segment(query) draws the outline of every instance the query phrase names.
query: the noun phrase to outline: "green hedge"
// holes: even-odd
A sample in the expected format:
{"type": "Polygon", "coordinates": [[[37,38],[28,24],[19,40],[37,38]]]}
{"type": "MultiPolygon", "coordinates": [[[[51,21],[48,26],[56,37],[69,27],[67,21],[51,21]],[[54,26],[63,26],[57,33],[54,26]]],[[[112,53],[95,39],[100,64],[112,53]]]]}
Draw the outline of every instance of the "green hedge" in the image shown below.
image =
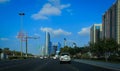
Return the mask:
{"type": "Polygon", "coordinates": [[[16,59],[26,59],[26,57],[16,56],[11,56],[7,58],[11,60],[16,59]]]}
{"type": "Polygon", "coordinates": [[[9,60],[20,59],[29,59],[34,57],[29,57],[21,56],[23,57],[19,56],[9,56],[8,58],[9,60]]]}

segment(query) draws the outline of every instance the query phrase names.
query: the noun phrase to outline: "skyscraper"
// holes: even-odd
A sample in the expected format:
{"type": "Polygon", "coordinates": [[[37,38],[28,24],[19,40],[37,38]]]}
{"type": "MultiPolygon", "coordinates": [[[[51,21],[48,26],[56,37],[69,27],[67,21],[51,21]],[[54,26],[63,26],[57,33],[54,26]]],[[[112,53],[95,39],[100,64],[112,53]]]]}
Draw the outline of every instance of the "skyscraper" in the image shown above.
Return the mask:
{"type": "Polygon", "coordinates": [[[58,42],[58,46],[57,51],[59,51],[60,53],[61,44],[62,43],[58,42]]]}
{"type": "Polygon", "coordinates": [[[91,27],[90,32],[90,41],[91,43],[95,43],[99,41],[101,38],[102,40],[102,24],[95,24],[91,27]]]}
{"type": "Polygon", "coordinates": [[[46,32],[46,35],[45,40],[46,38],[45,45],[45,55],[47,55],[48,57],[49,53],[48,51],[49,51],[50,38],[50,36],[49,32],[46,32]]]}
{"type": "Polygon", "coordinates": [[[55,54],[56,56],[56,52],[58,47],[57,45],[53,45],[53,50],[52,54],[55,54]]]}
{"type": "Polygon", "coordinates": [[[66,41],[67,41],[65,37],[64,39],[64,48],[66,45],[66,41]]]}
{"type": "Polygon", "coordinates": [[[117,0],[105,13],[102,18],[103,28],[103,34],[102,32],[103,36],[103,40],[104,39],[107,38],[105,39],[111,38],[117,41],[118,44],[120,44],[120,0],[117,0]]]}
{"type": "Polygon", "coordinates": [[[50,41],[48,45],[48,54],[51,55],[52,53],[52,42],[50,41]]]}
{"type": "Polygon", "coordinates": [[[40,55],[43,56],[45,55],[45,47],[43,45],[40,49],[40,55]]]}

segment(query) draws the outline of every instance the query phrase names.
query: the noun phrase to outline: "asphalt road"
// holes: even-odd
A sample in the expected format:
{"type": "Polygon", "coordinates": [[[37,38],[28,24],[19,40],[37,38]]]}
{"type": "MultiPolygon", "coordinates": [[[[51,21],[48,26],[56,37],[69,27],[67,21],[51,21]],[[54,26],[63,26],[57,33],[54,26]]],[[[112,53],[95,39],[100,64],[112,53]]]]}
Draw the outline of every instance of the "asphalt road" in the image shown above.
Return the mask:
{"type": "Polygon", "coordinates": [[[71,64],[64,63],[62,64],[59,63],[59,60],[49,59],[42,59],[44,60],[38,59],[29,59],[25,60],[19,60],[5,61],[0,61],[0,71],[114,71],[112,70],[106,69],[98,67],[85,64],[72,61],[71,64]]]}

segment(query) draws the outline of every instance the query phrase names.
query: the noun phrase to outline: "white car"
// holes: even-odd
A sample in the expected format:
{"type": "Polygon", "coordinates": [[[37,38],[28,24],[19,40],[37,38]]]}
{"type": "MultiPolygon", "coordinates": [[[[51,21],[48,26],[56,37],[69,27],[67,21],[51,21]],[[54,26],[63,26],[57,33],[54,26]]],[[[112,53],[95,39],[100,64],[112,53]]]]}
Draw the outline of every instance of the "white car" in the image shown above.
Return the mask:
{"type": "Polygon", "coordinates": [[[56,55],[55,57],[54,55],[53,59],[57,59],[56,55]]]}
{"type": "Polygon", "coordinates": [[[42,55],[40,58],[40,59],[44,59],[42,55]]]}
{"type": "Polygon", "coordinates": [[[43,57],[46,59],[49,57],[45,56],[43,57]]]}
{"type": "Polygon", "coordinates": [[[72,63],[71,62],[71,58],[69,53],[64,53],[66,52],[60,54],[60,56],[59,61],[60,59],[60,64],[64,62],[72,63]]]}

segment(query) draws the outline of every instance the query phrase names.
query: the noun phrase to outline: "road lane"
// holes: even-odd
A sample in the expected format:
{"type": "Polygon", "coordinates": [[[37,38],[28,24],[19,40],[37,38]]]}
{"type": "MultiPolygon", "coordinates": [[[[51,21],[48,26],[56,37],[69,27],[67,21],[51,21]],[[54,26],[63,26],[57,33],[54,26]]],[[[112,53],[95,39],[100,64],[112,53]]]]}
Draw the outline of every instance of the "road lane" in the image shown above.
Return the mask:
{"type": "Polygon", "coordinates": [[[114,71],[116,70],[112,70],[99,67],[90,65],[88,64],[81,63],[73,61],[72,63],[72,67],[73,66],[79,69],[79,71],[114,71]]]}
{"type": "Polygon", "coordinates": [[[59,64],[61,63],[57,60],[50,60],[52,61],[47,64],[46,65],[46,66],[38,70],[41,71],[78,71],[78,69],[74,67],[71,66],[71,64],[65,64],[67,63],[63,64],[59,64]]]}
{"type": "Polygon", "coordinates": [[[12,65],[12,63],[11,64],[12,61],[11,62],[8,62],[8,64],[6,62],[7,66],[6,64],[5,66],[3,62],[3,66],[0,65],[0,71],[112,71],[114,70],[110,70],[94,66],[85,64],[72,61],[71,64],[65,64],[67,63],[63,64],[61,64],[60,65],[59,60],[49,59],[42,59],[44,60],[38,59],[30,59],[26,60],[20,61],[19,60],[14,62],[14,60],[12,65]],[[8,66],[10,63],[11,65],[9,66],[8,66]],[[16,65],[13,65],[14,63],[16,65]],[[23,63],[20,63],[21,62],[23,63]],[[3,67],[4,66],[6,67],[3,67]]]}
{"type": "Polygon", "coordinates": [[[47,60],[33,59],[30,59],[26,60],[20,60],[16,62],[15,60],[15,62],[11,62],[11,61],[7,63],[6,62],[4,66],[4,63],[3,66],[0,66],[0,71],[10,71],[8,70],[13,71],[29,71],[42,64],[45,64],[47,60]],[[10,64],[11,64],[11,65],[10,66],[10,64]]]}

